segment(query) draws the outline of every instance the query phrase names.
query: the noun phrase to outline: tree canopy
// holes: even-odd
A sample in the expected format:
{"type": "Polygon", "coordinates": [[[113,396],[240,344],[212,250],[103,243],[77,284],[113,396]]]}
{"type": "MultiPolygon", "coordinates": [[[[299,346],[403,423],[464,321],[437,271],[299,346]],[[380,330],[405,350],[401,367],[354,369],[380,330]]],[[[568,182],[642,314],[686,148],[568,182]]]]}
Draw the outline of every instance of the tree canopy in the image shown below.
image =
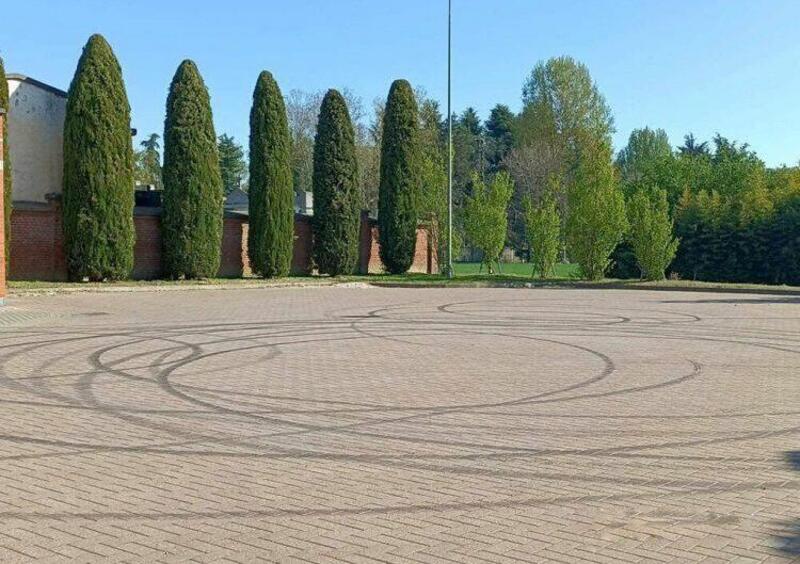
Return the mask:
{"type": "Polygon", "coordinates": [[[513,191],[513,182],[508,174],[500,171],[487,186],[476,173],[473,178],[473,194],[467,198],[464,211],[464,221],[466,235],[471,244],[481,251],[483,264],[487,266],[488,273],[493,273],[493,267],[502,252],[505,240],[507,227],[507,207],[513,191]]]}
{"type": "Polygon", "coordinates": [[[162,259],[165,273],[172,278],[203,278],[215,276],[219,269],[222,236],[223,204],[224,197],[216,135],[213,123],[209,94],[195,63],[185,59],[178,68],[171,83],[167,103],[164,138],[162,240],[163,244],[162,259]]]}
{"type": "Polygon", "coordinates": [[[325,95],[321,104],[314,146],[313,175],[314,215],[313,221],[314,233],[313,256],[319,272],[332,275],[351,274],[355,271],[358,261],[358,249],[361,201],[361,196],[358,184],[358,171],[355,144],[355,135],[345,99],[338,91],[331,89],[325,95]]]}
{"type": "Polygon", "coordinates": [[[414,93],[409,83],[404,80],[397,80],[392,83],[387,100],[383,123],[380,169],[379,210],[378,218],[381,259],[386,269],[394,275],[408,271],[413,261],[416,241],[416,231],[418,219],[418,194],[420,190],[420,148],[418,111],[414,93]]]}
{"type": "Polygon", "coordinates": [[[248,254],[253,272],[264,277],[288,276],[291,266],[294,236],[294,221],[291,140],[283,96],[271,72],[263,71],[257,79],[250,116],[250,164],[248,254]]]}
{"type": "Polygon", "coordinates": [[[64,126],[63,223],[66,259],[70,278],[76,280],[97,280],[126,278],[132,270],[135,235],[133,220],[134,194],[134,160],[130,124],[130,109],[120,66],[110,46],[102,36],[96,34],[90,37],[83,51],[69,89],[64,126]]]}

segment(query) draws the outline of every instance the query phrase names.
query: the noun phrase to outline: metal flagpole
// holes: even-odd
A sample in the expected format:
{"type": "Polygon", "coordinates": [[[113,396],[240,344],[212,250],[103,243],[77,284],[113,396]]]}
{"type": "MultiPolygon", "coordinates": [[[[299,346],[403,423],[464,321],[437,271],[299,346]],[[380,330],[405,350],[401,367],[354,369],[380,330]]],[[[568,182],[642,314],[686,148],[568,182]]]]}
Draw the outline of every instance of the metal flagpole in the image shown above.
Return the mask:
{"type": "Polygon", "coordinates": [[[447,270],[449,279],[454,276],[453,265],[453,244],[452,240],[453,232],[453,197],[452,190],[453,168],[452,135],[451,85],[451,14],[452,0],[448,0],[448,54],[447,77],[447,100],[448,122],[448,266],[447,270]]]}

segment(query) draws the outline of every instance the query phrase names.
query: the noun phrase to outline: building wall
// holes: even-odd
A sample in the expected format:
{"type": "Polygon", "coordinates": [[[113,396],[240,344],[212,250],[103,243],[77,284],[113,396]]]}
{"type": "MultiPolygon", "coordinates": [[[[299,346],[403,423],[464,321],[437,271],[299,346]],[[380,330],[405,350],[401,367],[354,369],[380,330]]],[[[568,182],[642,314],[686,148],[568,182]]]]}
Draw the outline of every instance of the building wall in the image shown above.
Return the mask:
{"type": "MultiPolygon", "coordinates": [[[[17,203],[12,212],[12,231],[10,264],[8,268],[9,280],[27,280],[64,281],[67,275],[60,207],[56,204],[17,203]]],[[[154,279],[162,276],[161,254],[160,213],[159,208],[136,208],[134,212],[136,239],[134,250],[134,267],[132,275],[133,279],[154,279]]],[[[251,275],[247,251],[248,222],[245,216],[228,215],[224,218],[221,262],[218,276],[235,278],[251,275]]],[[[295,218],[295,238],[291,272],[297,275],[312,273],[312,230],[310,217],[298,214],[295,218]]],[[[362,220],[359,255],[360,259],[359,272],[373,274],[384,272],[379,253],[377,223],[363,215],[362,220]]],[[[420,228],[417,234],[417,249],[411,272],[435,272],[436,266],[435,255],[428,243],[427,230],[420,228]]]]}
{"type": "Polygon", "coordinates": [[[63,130],[66,107],[66,94],[60,91],[19,75],[9,74],[7,78],[10,93],[8,113],[8,137],[10,156],[12,167],[12,200],[45,203],[47,194],[60,194],[62,190],[63,158],[63,130]]]}

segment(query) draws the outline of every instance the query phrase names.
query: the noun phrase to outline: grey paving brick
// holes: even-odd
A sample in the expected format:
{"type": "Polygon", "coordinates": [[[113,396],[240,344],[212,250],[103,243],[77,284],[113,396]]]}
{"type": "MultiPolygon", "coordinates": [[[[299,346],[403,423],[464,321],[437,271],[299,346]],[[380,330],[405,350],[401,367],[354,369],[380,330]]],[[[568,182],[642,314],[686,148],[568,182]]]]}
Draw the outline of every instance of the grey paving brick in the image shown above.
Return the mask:
{"type": "Polygon", "coordinates": [[[1,561],[326,562],[775,562],[800,560],[800,331],[799,298],[732,294],[597,290],[276,288],[193,292],[97,293],[12,298],[0,329],[0,551],[1,561]]]}

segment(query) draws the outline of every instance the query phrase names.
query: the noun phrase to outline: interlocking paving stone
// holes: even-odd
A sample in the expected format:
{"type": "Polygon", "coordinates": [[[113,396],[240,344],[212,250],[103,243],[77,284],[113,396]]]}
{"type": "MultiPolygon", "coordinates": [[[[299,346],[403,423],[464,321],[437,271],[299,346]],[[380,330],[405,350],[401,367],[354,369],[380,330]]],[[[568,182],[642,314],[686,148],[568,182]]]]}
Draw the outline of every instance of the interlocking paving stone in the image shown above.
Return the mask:
{"type": "Polygon", "coordinates": [[[398,562],[800,562],[800,298],[735,294],[594,290],[284,288],[152,293],[94,293],[10,298],[0,322],[0,561],[155,561],[398,562]]]}

